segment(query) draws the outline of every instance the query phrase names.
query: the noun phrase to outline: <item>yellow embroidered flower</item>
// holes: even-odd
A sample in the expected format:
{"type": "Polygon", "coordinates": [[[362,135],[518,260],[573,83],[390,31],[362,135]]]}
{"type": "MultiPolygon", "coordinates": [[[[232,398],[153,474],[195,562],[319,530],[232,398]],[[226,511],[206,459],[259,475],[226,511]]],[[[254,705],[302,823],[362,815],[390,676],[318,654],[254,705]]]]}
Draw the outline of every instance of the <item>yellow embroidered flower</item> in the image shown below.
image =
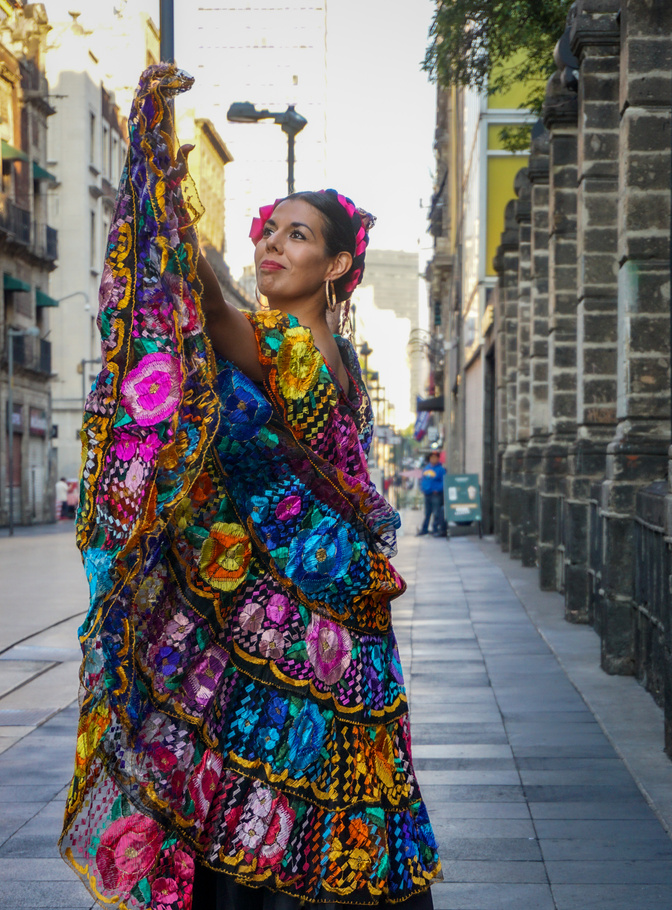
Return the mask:
{"type": "Polygon", "coordinates": [[[81,716],[76,745],[76,767],[81,770],[85,768],[108,726],[110,717],[109,707],[105,705],[98,705],[89,715],[81,716]]]}
{"type": "Polygon", "coordinates": [[[241,524],[216,522],[211,526],[210,535],[205,541],[202,548],[199,563],[199,573],[214,588],[224,591],[231,591],[236,589],[246,577],[251,556],[251,547],[249,538],[241,524]]]}
{"type": "Polygon", "coordinates": [[[256,321],[266,328],[272,329],[275,328],[282,314],[280,310],[260,310],[255,315],[256,321]]]}
{"type": "Polygon", "coordinates": [[[278,382],[281,392],[286,398],[295,399],[302,398],[316,383],[319,370],[323,362],[323,358],[313,341],[311,332],[302,326],[297,326],[287,330],[283,341],[279,348],[277,358],[278,382]]]}
{"type": "Polygon", "coordinates": [[[378,777],[383,786],[388,790],[393,788],[395,776],[395,764],[393,747],[389,736],[385,728],[379,728],[374,746],[375,769],[378,777]]]}

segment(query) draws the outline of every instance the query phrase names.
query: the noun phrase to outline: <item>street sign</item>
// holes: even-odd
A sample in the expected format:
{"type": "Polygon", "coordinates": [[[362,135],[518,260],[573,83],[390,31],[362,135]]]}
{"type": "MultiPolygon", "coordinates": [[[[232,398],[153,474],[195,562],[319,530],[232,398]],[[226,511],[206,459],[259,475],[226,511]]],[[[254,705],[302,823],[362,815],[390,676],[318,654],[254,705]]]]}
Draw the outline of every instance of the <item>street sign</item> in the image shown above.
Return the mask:
{"type": "Polygon", "coordinates": [[[482,518],[479,478],[477,474],[470,474],[452,475],[448,474],[444,479],[444,492],[446,520],[458,523],[463,523],[476,521],[481,522],[482,518]]]}

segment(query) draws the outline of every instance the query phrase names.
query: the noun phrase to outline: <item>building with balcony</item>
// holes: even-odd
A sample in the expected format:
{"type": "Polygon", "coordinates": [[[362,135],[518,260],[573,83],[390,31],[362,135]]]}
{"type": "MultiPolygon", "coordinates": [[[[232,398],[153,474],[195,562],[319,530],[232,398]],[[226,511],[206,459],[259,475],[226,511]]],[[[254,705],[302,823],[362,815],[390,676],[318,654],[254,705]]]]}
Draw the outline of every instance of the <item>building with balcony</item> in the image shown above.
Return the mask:
{"type": "Polygon", "coordinates": [[[52,370],[52,328],[58,302],[50,293],[49,277],[58,259],[58,233],[48,221],[47,189],[57,181],[47,166],[47,120],[54,114],[44,70],[44,49],[49,26],[43,5],[0,1],[0,153],[2,176],[0,199],[0,273],[3,287],[0,309],[0,412],[3,416],[0,437],[0,525],[9,524],[10,512],[16,525],[54,520],[56,468],[52,444],[52,415],[50,385],[52,370]]]}
{"type": "Polygon", "coordinates": [[[134,85],[146,65],[159,59],[159,37],[155,26],[147,14],[121,12],[112,24],[99,22],[103,11],[94,9],[83,14],[73,11],[53,20],[46,65],[56,109],[48,134],[48,169],[58,179],[50,185],[48,200],[51,223],[58,229],[60,240],[60,266],[51,278],[51,295],[61,301],[52,326],[53,352],[53,421],[57,429],[58,473],[69,479],[78,477],[80,461],[80,431],[85,398],[100,367],[100,338],[96,324],[99,286],[116,195],[127,152],[126,113],[134,85]],[[116,70],[123,74],[115,78],[113,56],[116,56],[116,70]],[[123,43],[124,65],[118,65],[123,43]]]}

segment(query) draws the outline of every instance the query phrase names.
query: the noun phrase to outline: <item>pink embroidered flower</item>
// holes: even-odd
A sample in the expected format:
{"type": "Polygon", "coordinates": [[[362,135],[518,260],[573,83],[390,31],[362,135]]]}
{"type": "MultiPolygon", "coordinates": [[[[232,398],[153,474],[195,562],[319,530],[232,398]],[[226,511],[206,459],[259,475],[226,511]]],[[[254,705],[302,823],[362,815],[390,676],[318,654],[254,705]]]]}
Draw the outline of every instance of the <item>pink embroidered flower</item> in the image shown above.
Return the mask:
{"type": "Polygon", "coordinates": [[[281,794],[277,800],[274,813],[264,839],[264,843],[259,852],[259,868],[275,865],[283,856],[290,837],[296,813],[291,809],[285,796],[281,794]]]}
{"type": "Polygon", "coordinates": [[[143,482],[145,478],[145,471],[143,463],[140,460],[136,458],[131,463],[126,474],[125,483],[126,488],[132,492],[136,492],[143,482]]]}
{"type": "Polygon", "coordinates": [[[113,445],[113,449],[117,458],[123,461],[131,461],[137,457],[146,462],[151,462],[155,454],[161,448],[162,443],[157,434],[152,431],[148,432],[142,437],[123,431],[117,435],[113,445]]]}
{"type": "Polygon", "coordinates": [[[103,833],[96,854],[96,860],[102,883],[106,889],[118,891],[124,896],[129,894],[138,881],[146,875],[153,865],[159,853],[164,836],[163,831],[155,821],[141,814],[137,813],[116,820],[103,833]]]}
{"type": "Polygon", "coordinates": [[[317,677],[326,684],[332,685],[340,679],[350,663],[351,659],[352,641],[347,629],[321,616],[313,615],[305,638],[309,658],[317,677]]]}
{"type": "Polygon", "coordinates": [[[263,631],[259,644],[259,648],[263,656],[269,659],[276,660],[284,654],[285,646],[284,635],[276,628],[271,628],[263,631]]]}
{"type": "Polygon", "coordinates": [[[205,822],[217,789],[223,768],[223,761],[221,756],[207,749],[188,784],[188,791],[195,805],[196,816],[201,823],[205,822]]]}
{"type": "Polygon", "coordinates": [[[291,605],[287,597],[282,594],[273,594],[269,600],[267,607],[268,618],[277,623],[283,623],[288,617],[291,611],[291,605]]]}
{"type": "Polygon", "coordinates": [[[173,414],[179,404],[181,375],[178,361],[168,354],[162,353],[151,353],[142,358],[138,365],[128,373],[121,386],[122,402],[125,408],[140,426],[151,426],[167,419],[173,414]]]}
{"type": "Polygon", "coordinates": [[[167,624],[165,629],[166,635],[172,642],[178,642],[184,640],[194,627],[194,623],[190,622],[188,618],[181,612],[178,612],[167,624]]]}
{"type": "Polygon", "coordinates": [[[301,510],[301,505],[302,505],[300,497],[296,495],[289,495],[277,505],[275,512],[276,517],[280,520],[285,521],[299,514],[301,510]]]}
{"type": "Polygon", "coordinates": [[[240,628],[247,632],[257,633],[262,626],[265,616],[264,606],[256,603],[247,603],[241,612],[239,622],[240,628]]]}
{"type": "Polygon", "coordinates": [[[200,708],[205,708],[213,696],[228,661],[228,654],[222,649],[215,645],[210,645],[202,654],[197,663],[189,669],[184,682],[184,691],[187,699],[196,704],[200,708]]]}
{"type": "Polygon", "coordinates": [[[171,771],[177,762],[176,756],[166,747],[158,743],[154,743],[150,747],[149,753],[152,761],[156,768],[162,772],[167,773],[171,771]]]}
{"type": "Polygon", "coordinates": [[[167,877],[161,877],[154,880],[151,886],[152,903],[152,907],[158,910],[169,910],[169,908],[177,907],[180,895],[180,889],[178,883],[175,879],[167,877]]]}
{"type": "Polygon", "coordinates": [[[193,856],[183,850],[177,849],[172,858],[174,874],[179,882],[185,884],[193,882],[195,864],[193,856]]]}
{"type": "Polygon", "coordinates": [[[255,787],[250,800],[249,807],[253,815],[260,818],[266,818],[271,812],[273,808],[273,803],[275,796],[274,792],[268,788],[263,786],[256,782],[255,787]]]}

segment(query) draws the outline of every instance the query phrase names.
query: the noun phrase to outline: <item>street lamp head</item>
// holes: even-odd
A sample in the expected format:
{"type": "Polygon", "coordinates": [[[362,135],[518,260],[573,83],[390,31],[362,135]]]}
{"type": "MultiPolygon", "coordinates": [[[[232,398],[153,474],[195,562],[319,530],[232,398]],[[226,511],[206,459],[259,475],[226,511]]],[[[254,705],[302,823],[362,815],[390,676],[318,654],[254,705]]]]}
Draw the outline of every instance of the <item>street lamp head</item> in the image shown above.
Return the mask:
{"type": "Polygon", "coordinates": [[[268,110],[258,111],[252,102],[237,102],[231,104],[227,113],[227,119],[229,122],[248,123],[257,122],[270,116],[268,110]]]}
{"type": "Polygon", "coordinates": [[[296,112],[294,105],[289,105],[287,109],[283,114],[275,116],[275,122],[280,124],[283,131],[289,135],[296,136],[307,124],[307,120],[301,115],[296,112]]]}
{"type": "Polygon", "coordinates": [[[368,344],[369,343],[365,341],[360,348],[360,353],[362,357],[367,357],[373,352],[368,344]]]}

